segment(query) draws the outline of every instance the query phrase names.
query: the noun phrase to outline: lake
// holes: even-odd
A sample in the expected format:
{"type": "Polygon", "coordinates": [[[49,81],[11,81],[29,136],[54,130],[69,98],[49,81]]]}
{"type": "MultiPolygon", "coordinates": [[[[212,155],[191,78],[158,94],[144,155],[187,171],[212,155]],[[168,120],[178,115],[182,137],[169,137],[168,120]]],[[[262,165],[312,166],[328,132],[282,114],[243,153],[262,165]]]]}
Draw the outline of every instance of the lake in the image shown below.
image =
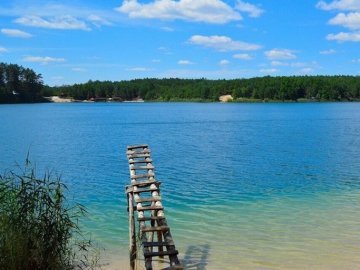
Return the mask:
{"type": "Polygon", "coordinates": [[[187,269],[359,269],[360,262],[360,103],[259,103],[255,104],[229,103],[73,103],[59,104],[0,105],[0,171],[13,168],[16,162],[23,163],[28,151],[39,172],[53,168],[69,187],[69,196],[87,207],[89,215],[82,225],[105,250],[103,259],[114,269],[128,269],[128,223],[124,187],[130,183],[126,152],[126,145],[149,144],[158,181],[162,182],[161,191],[166,214],[176,246],[187,269]]]}

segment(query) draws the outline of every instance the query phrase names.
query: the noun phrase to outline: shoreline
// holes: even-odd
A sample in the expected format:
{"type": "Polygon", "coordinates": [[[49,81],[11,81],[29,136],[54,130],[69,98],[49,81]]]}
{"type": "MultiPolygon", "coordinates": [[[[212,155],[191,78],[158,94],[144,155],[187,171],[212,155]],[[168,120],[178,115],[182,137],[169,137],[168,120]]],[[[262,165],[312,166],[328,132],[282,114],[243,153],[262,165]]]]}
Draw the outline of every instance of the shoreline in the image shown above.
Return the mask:
{"type": "Polygon", "coordinates": [[[336,103],[343,102],[345,103],[360,102],[360,99],[348,100],[327,100],[307,99],[303,98],[295,100],[285,100],[263,99],[239,98],[235,99],[230,96],[232,95],[220,96],[218,100],[189,99],[181,99],[163,100],[159,99],[155,100],[144,100],[141,98],[136,98],[132,100],[122,100],[115,98],[93,98],[86,100],[77,100],[71,97],[67,97],[65,98],[57,96],[43,97],[51,103],[139,103],[150,102],[154,103],[158,102],[161,103],[184,102],[207,103],[327,103],[336,103]]]}

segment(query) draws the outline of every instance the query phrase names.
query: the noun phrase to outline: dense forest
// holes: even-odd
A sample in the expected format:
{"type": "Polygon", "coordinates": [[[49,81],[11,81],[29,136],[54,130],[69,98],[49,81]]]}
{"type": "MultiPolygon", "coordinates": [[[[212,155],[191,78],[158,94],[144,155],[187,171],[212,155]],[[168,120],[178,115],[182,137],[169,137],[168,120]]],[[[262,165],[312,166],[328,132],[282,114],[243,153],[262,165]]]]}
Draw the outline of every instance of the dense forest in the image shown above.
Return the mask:
{"type": "Polygon", "coordinates": [[[360,99],[360,76],[305,76],[283,77],[262,77],[247,79],[218,80],[198,79],[180,79],[176,78],[162,79],[152,79],[152,78],[113,82],[111,81],[88,81],[87,83],[47,88],[47,92],[51,92],[55,95],[66,97],[71,97],[78,100],[82,100],[94,98],[112,98],[116,100],[131,100],[137,98],[141,98],[145,100],[164,101],[191,100],[218,101],[219,95],[231,94],[237,101],[264,100],[293,101],[305,99],[310,100],[318,100],[331,101],[344,100],[351,101],[360,99]]]}
{"type": "Polygon", "coordinates": [[[219,96],[230,94],[237,101],[296,101],[303,100],[326,101],[360,101],[360,76],[321,76],[261,77],[246,79],[217,80],[199,79],[185,79],[173,78],[161,79],[149,78],[126,81],[88,81],[87,83],[52,87],[43,85],[42,76],[30,69],[14,64],[0,63],[0,103],[41,102],[46,101],[43,96],[51,96],[70,97],[76,100],[88,100],[92,99],[99,100],[111,99],[116,101],[133,100],[139,98],[151,101],[218,101],[219,96]]]}
{"type": "Polygon", "coordinates": [[[26,103],[41,102],[44,100],[42,96],[43,84],[42,78],[41,74],[36,73],[31,69],[27,68],[14,64],[0,63],[0,103],[26,103]]]}

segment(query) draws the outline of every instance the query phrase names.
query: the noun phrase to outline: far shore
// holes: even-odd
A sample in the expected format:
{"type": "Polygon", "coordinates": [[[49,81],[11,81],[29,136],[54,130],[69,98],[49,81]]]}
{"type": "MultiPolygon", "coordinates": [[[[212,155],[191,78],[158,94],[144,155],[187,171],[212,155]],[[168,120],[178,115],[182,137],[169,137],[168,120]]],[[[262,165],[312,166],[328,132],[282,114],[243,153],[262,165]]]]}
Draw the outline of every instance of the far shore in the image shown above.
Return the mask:
{"type": "MultiPolygon", "coordinates": [[[[217,101],[213,100],[193,99],[180,99],[160,100],[162,99],[156,100],[147,100],[146,102],[209,102],[232,103],[306,103],[329,102],[360,102],[360,99],[346,100],[321,100],[313,98],[311,99],[302,98],[295,100],[281,100],[265,99],[243,98],[234,98],[230,95],[224,95],[219,97],[217,101]]],[[[78,100],[71,97],[49,96],[51,97],[45,97],[46,100],[53,103],[83,103],[106,102],[113,102],[136,103],[141,103],[145,102],[142,98],[138,97],[131,100],[124,100],[120,98],[93,98],[82,100],[78,100]]]]}

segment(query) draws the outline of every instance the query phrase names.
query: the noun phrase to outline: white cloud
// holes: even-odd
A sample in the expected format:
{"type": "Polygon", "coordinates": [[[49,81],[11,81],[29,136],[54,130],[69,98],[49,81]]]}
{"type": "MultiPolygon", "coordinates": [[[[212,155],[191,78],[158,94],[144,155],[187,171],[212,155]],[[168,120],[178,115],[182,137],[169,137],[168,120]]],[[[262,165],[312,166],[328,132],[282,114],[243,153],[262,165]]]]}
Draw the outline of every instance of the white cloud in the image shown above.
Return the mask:
{"type": "Polygon", "coordinates": [[[78,67],[74,67],[76,68],[72,68],[72,71],[79,72],[87,72],[87,69],[78,67]]]}
{"type": "Polygon", "coordinates": [[[358,0],[336,0],[329,3],[328,3],[324,1],[319,1],[316,6],[317,8],[325,10],[360,10],[360,1],[358,0]]]}
{"type": "Polygon", "coordinates": [[[294,51],[286,49],[271,49],[273,50],[266,51],[265,54],[268,59],[273,60],[283,60],[294,59],[296,58],[296,54],[295,56],[294,51]]]}
{"type": "Polygon", "coordinates": [[[360,58],[358,59],[353,59],[352,62],[355,63],[360,63],[360,58]]]}
{"type": "Polygon", "coordinates": [[[360,42],[360,32],[341,32],[337,34],[330,34],[326,36],[327,40],[332,40],[340,42],[350,41],[355,42],[360,42]]]}
{"type": "Polygon", "coordinates": [[[260,72],[263,73],[268,74],[272,74],[278,72],[278,70],[274,68],[269,68],[271,69],[260,69],[260,72]]]}
{"type": "Polygon", "coordinates": [[[223,36],[216,36],[218,35],[210,36],[194,35],[189,39],[189,43],[206,47],[215,49],[219,51],[225,52],[226,51],[242,51],[257,50],[261,48],[261,46],[240,41],[235,41],[230,38],[231,37],[223,36]]]}
{"type": "Polygon", "coordinates": [[[162,61],[159,59],[152,59],[152,62],[155,63],[160,63],[162,61]]]}
{"type": "Polygon", "coordinates": [[[356,30],[360,29],[360,12],[351,12],[353,13],[343,14],[345,13],[340,13],[329,21],[330,24],[333,25],[340,25],[347,28],[354,30],[356,30]]]}
{"type": "Polygon", "coordinates": [[[169,27],[161,27],[162,30],[168,32],[172,32],[175,30],[173,28],[169,27]]]}
{"type": "Polygon", "coordinates": [[[317,7],[321,9],[329,11],[331,10],[352,11],[348,13],[339,12],[333,19],[329,20],[329,24],[342,26],[354,31],[352,32],[342,32],[335,34],[330,34],[326,36],[327,40],[333,40],[341,42],[351,41],[354,42],[360,42],[360,0],[335,0],[329,3],[323,1],[317,2],[317,7]]]}
{"type": "Polygon", "coordinates": [[[243,60],[251,60],[253,59],[252,56],[251,56],[248,54],[242,53],[244,54],[235,54],[234,53],[233,58],[243,60]]]}
{"type": "Polygon", "coordinates": [[[207,23],[222,24],[243,19],[241,15],[223,1],[219,0],[177,0],[179,1],[171,0],[161,0],[151,1],[148,3],[140,3],[136,0],[125,0],[120,7],[115,10],[127,14],[131,18],[159,19],[166,20],[176,20],[176,19],[188,21],[203,22],[207,23]]]}
{"type": "Polygon", "coordinates": [[[150,71],[151,69],[144,67],[135,67],[126,69],[128,71],[143,72],[150,71]]]}
{"type": "Polygon", "coordinates": [[[328,49],[330,50],[326,50],[320,51],[320,54],[325,55],[329,55],[334,54],[337,52],[333,49],[328,49]]]}
{"type": "Polygon", "coordinates": [[[224,66],[229,65],[227,64],[231,64],[230,63],[228,60],[224,59],[220,61],[219,60],[219,65],[224,66]]]}
{"type": "Polygon", "coordinates": [[[180,65],[190,65],[194,64],[194,63],[188,60],[179,60],[178,63],[180,65]]]}
{"type": "Polygon", "coordinates": [[[62,16],[45,19],[41,17],[37,16],[29,16],[21,17],[15,20],[16,23],[23,25],[42,28],[56,29],[67,30],[84,30],[88,31],[91,30],[84,21],[81,21],[74,17],[69,15],[65,16],[62,16]]]}
{"type": "Polygon", "coordinates": [[[27,56],[23,58],[23,61],[30,62],[35,62],[43,64],[47,64],[53,62],[63,62],[67,61],[63,58],[56,58],[45,56],[47,57],[35,56],[27,56]]]}
{"type": "Polygon", "coordinates": [[[236,6],[236,9],[242,12],[248,13],[250,17],[254,17],[254,18],[262,16],[261,15],[265,11],[255,5],[239,0],[236,6]]]}
{"type": "Polygon", "coordinates": [[[9,29],[3,28],[2,30],[1,28],[1,33],[8,36],[12,37],[25,38],[31,38],[32,36],[31,34],[17,29],[9,29]]]}
{"type": "Polygon", "coordinates": [[[92,14],[87,17],[88,21],[89,21],[94,25],[97,27],[101,27],[103,25],[109,26],[113,24],[112,23],[105,19],[97,15],[93,14],[92,14]]]}
{"type": "Polygon", "coordinates": [[[280,61],[272,61],[271,64],[273,66],[289,66],[289,63],[280,61]]]}
{"type": "Polygon", "coordinates": [[[0,46],[0,53],[4,53],[9,51],[5,48],[0,46]]]}
{"type": "Polygon", "coordinates": [[[300,70],[301,75],[302,74],[309,74],[314,72],[314,69],[309,67],[307,67],[300,70]]]}

